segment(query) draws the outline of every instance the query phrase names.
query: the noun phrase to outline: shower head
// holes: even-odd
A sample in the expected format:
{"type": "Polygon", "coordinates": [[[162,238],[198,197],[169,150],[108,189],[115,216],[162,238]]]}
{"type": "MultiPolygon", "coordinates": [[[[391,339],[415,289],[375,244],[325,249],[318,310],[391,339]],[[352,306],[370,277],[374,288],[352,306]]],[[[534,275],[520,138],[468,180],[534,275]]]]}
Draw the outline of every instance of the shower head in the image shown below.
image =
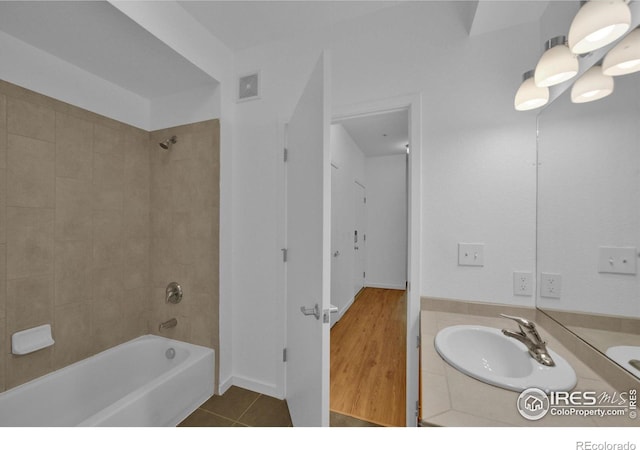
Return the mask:
{"type": "Polygon", "coordinates": [[[170,148],[173,143],[174,145],[177,141],[177,137],[175,135],[171,137],[160,143],[159,142],[160,147],[166,150],[170,148]]]}

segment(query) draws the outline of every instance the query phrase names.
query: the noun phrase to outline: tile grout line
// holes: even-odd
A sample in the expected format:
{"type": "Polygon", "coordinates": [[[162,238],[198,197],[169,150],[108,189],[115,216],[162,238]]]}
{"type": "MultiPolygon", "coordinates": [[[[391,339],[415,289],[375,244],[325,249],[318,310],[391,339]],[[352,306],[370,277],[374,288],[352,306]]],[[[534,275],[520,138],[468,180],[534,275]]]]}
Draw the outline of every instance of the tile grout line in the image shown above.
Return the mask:
{"type": "Polygon", "coordinates": [[[249,425],[239,422],[246,414],[254,405],[258,400],[260,398],[264,395],[260,394],[256,397],[256,398],[240,415],[236,421],[236,422],[249,426],[249,425]]]}
{"type": "Polygon", "coordinates": [[[236,423],[236,421],[228,417],[226,417],[222,415],[208,410],[200,407],[198,409],[208,414],[213,415],[220,418],[227,420],[233,423],[236,423]]]}

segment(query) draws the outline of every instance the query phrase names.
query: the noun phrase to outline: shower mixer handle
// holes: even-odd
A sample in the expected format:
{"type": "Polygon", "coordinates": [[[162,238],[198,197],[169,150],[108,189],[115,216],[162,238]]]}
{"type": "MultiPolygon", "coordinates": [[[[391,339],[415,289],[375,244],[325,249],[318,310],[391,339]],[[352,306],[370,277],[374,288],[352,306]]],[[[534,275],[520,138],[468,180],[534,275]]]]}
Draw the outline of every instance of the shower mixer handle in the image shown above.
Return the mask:
{"type": "Polygon", "coordinates": [[[166,289],[166,302],[174,304],[180,303],[183,296],[183,292],[181,286],[176,282],[170,282],[166,289]]]}

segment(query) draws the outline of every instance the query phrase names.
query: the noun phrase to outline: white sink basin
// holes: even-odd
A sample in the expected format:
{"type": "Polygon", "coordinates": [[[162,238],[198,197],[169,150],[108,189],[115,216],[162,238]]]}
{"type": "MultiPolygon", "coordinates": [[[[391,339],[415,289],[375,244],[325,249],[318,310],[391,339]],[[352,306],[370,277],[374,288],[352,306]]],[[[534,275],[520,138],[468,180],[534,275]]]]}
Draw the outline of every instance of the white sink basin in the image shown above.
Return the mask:
{"type": "Polygon", "coordinates": [[[575,387],[577,380],[575,372],[566,360],[553,351],[547,348],[556,365],[552,367],[542,365],[530,356],[525,345],[515,339],[504,336],[499,329],[481,326],[460,325],[443,328],[435,337],[435,348],[443,359],[456,369],[476,379],[495,386],[519,392],[531,387],[539,388],[546,392],[559,391],[568,391],[575,387]]]}
{"type": "Polygon", "coordinates": [[[615,346],[607,349],[606,354],[607,356],[630,372],[635,376],[640,378],[640,371],[637,366],[635,367],[629,363],[633,360],[640,360],[640,347],[636,346],[615,346]]]}

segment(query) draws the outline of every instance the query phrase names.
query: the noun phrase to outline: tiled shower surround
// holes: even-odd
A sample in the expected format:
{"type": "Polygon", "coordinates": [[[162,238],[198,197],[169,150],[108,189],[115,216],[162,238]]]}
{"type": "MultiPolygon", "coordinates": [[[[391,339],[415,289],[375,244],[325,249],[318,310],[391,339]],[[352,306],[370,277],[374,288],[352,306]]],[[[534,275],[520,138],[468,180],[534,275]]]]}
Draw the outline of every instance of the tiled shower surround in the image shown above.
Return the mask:
{"type": "Polygon", "coordinates": [[[0,392],[13,387],[138,336],[149,333],[164,335],[217,349],[218,342],[218,250],[219,122],[213,120],[150,133],[2,81],[0,85],[0,392]],[[56,345],[25,356],[11,355],[11,333],[50,322],[56,345]],[[171,280],[183,284],[184,298],[180,305],[165,305],[164,288],[171,280]],[[174,317],[179,321],[176,329],[160,333],[157,324],[174,317]],[[176,133],[178,141],[170,151],[162,150],[157,143],[176,133]]]}

